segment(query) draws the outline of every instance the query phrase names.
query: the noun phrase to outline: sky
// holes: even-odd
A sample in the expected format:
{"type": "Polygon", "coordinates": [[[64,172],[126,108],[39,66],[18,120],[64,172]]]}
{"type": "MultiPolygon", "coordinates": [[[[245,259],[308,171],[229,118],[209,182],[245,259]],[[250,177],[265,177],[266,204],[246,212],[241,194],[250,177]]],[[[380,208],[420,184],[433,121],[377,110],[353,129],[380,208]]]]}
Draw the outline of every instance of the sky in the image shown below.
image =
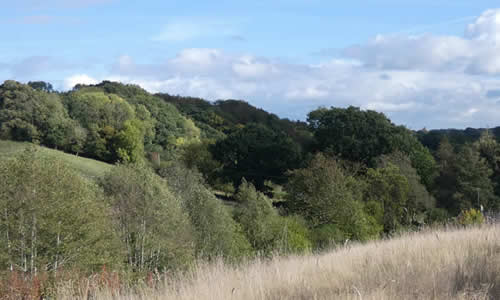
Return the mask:
{"type": "Polygon", "coordinates": [[[66,91],[78,83],[91,84],[106,80],[137,84],[149,91],[204,98],[208,100],[239,99],[291,120],[306,120],[308,112],[319,107],[345,107],[352,105],[385,113],[394,123],[404,125],[411,129],[490,127],[500,126],[500,5],[497,1],[475,0],[360,0],[338,1],[302,0],[203,1],[131,0],[3,0],[0,16],[0,82],[11,79],[23,82],[39,80],[51,82],[57,90],[66,91]]]}

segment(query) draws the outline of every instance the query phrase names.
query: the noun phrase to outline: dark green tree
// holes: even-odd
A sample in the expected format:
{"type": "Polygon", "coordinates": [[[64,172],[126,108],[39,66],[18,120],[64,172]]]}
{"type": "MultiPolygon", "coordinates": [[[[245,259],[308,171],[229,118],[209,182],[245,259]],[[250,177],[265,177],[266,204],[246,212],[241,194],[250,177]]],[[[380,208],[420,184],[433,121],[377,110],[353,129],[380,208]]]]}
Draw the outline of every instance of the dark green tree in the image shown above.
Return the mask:
{"type": "Polygon", "coordinates": [[[265,180],[271,180],[281,183],[287,181],[284,175],[287,170],[295,169],[300,166],[302,156],[299,146],[283,133],[273,131],[264,126],[257,124],[250,124],[228,136],[226,139],[218,141],[211,149],[214,157],[223,164],[223,175],[237,185],[243,177],[255,185],[259,190],[263,188],[265,180]]]}
{"type": "Polygon", "coordinates": [[[391,141],[394,125],[382,114],[371,110],[363,111],[358,108],[352,106],[345,109],[332,107],[331,109],[321,108],[309,113],[307,120],[314,134],[317,144],[317,150],[324,151],[330,151],[344,159],[363,162],[367,163],[377,156],[391,152],[392,148],[391,141]]]}
{"type": "Polygon", "coordinates": [[[414,167],[412,166],[410,158],[404,153],[398,151],[384,156],[382,156],[378,159],[377,166],[385,169],[391,165],[396,166],[401,174],[405,177],[408,182],[408,197],[405,209],[406,224],[416,223],[419,224],[423,224],[428,217],[430,212],[435,208],[436,202],[434,198],[422,183],[420,177],[414,167]]]}
{"type": "Polygon", "coordinates": [[[447,139],[443,139],[438,149],[437,154],[439,165],[439,175],[436,181],[435,193],[439,206],[446,209],[451,215],[458,215],[462,210],[472,208],[478,209],[482,206],[487,209],[495,209],[498,205],[498,198],[494,193],[494,183],[490,180],[493,172],[485,158],[481,157],[478,147],[468,144],[462,147],[457,154],[447,139]]]}
{"type": "Polygon", "coordinates": [[[369,169],[366,175],[366,180],[367,186],[365,190],[365,200],[368,204],[367,205],[373,211],[378,223],[383,224],[385,233],[390,233],[399,229],[404,225],[408,225],[410,220],[408,215],[409,213],[408,209],[409,189],[408,179],[401,173],[399,168],[391,163],[387,163],[387,167],[375,169],[369,169]],[[375,208],[378,204],[379,208],[375,208]]]}
{"type": "Polygon", "coordinates": [[[457,188],[452,197],[453,201],[452,209],[456,212],[473,208],[480,209],[482,205],[486,209],[498,209],[499,198],[494,194],[494,185],[490,178],[493,174],[493,170],[491,170],[486,160],[480,156],[480,152],[471,145],[466,145],[457,155],[456,165],[457,188]]]}
{"type": "Polygon", "coordinates": [[[36,90],[38,90],[50,93],[54,91],[52,84],[48,82],[40,81],[33,81],[35,82],[30,81],[27,85],[36,90]]]}
{"type": "Polygon", "coordinates": [[[376,157],[396,151],[401,151],[410,157],[413,166],[417,171],[423,183],[429,188],[432,184],[436,170],[435,162],[433,156],[419,141],[414,133],[404,127],[394,125],[384,114],[369,110],[364,111],[352,106],[345,109],[341,108],[321,108],[309,113],[308,122],[316,140],[316,150],[327,152],[348,160],[367,164],[374,168],[376,157]]]}

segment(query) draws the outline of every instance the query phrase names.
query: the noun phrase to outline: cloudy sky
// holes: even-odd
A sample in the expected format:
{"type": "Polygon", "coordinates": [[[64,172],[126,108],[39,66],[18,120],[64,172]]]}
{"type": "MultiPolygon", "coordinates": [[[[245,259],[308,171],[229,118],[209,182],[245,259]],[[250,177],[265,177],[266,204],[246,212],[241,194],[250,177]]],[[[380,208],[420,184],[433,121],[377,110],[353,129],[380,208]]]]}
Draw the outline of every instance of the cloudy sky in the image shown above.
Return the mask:
{"type": "Polygon", "coordinates": [[[78,83],[95,83],[105,79],[138,84],[150,91],[201,97],[211,100],[224,99],[242,99],[284,117],[304,120],[309,111],[320,106],[358,106],[383,112],[395,122],[413,129],[432,128],[500,127],[500,5],[497,1],[475,0],[374,0],[324,1],[317,0],[187,1],[150,0],[138,1],[116,0],[17,0],[4,2],[0,11],[0,80],[13,79],[23,82],[34,80],[50,81],[58,90],[68,90],[78,83]]]}

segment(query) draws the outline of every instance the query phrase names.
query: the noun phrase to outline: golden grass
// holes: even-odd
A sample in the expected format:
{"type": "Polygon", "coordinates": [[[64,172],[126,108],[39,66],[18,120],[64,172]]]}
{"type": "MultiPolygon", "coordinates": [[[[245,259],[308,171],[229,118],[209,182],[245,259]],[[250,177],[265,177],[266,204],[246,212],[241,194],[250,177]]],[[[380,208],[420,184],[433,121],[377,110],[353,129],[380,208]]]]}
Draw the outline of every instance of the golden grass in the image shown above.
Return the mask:
{"type": "MultiPolygon", "coordinates": [[[[500,225],[488,225],[480,228],[439,230],[405,235],[390,240],[376,241],[361,245],[349,245],[325,254],[284,257],[277,257],[271,260],[255,260],[239,266],[229,266],[222,263],[200,264],[190,272],[176,278],[171,278],[162,283],[162,287],[155,289],[141,288],[113,294],[109,289],[99,291],[94,294],[96,299],[216,299],[220,300],[233,299],[500,299],[500,225]]],[[[86,299],[86,295],[93,294],[87,290],[79,292],[80,296],[70,293],[68,288],[61,288],[58,299],[86,299]]]]}

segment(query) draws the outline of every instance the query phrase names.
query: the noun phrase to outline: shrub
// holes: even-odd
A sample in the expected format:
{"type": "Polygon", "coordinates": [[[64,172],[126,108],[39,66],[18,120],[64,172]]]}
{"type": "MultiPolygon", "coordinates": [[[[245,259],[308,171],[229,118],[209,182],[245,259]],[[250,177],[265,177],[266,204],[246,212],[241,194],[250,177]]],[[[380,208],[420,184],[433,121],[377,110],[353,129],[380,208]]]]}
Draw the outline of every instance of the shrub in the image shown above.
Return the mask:
{"type": "Polygon", "coordinates": [[[483,215],[479,210],[472,208],[467,210],[462,211],[460,215],[458,216],[457,221],[460,225],[466,226],[475,225],[480,225],[484,223],[485,219],[483,215]]]}
{"type": "Polygon", "coordinates": [[[275,220],[273,230],[277,238],[275,244],[275,249],[282,253],[301,253],[310,251],[313,245],[310,239],[310,232],[304,220],[299,216],[292,216],[282,217],[278,216],[275,220]]]}

